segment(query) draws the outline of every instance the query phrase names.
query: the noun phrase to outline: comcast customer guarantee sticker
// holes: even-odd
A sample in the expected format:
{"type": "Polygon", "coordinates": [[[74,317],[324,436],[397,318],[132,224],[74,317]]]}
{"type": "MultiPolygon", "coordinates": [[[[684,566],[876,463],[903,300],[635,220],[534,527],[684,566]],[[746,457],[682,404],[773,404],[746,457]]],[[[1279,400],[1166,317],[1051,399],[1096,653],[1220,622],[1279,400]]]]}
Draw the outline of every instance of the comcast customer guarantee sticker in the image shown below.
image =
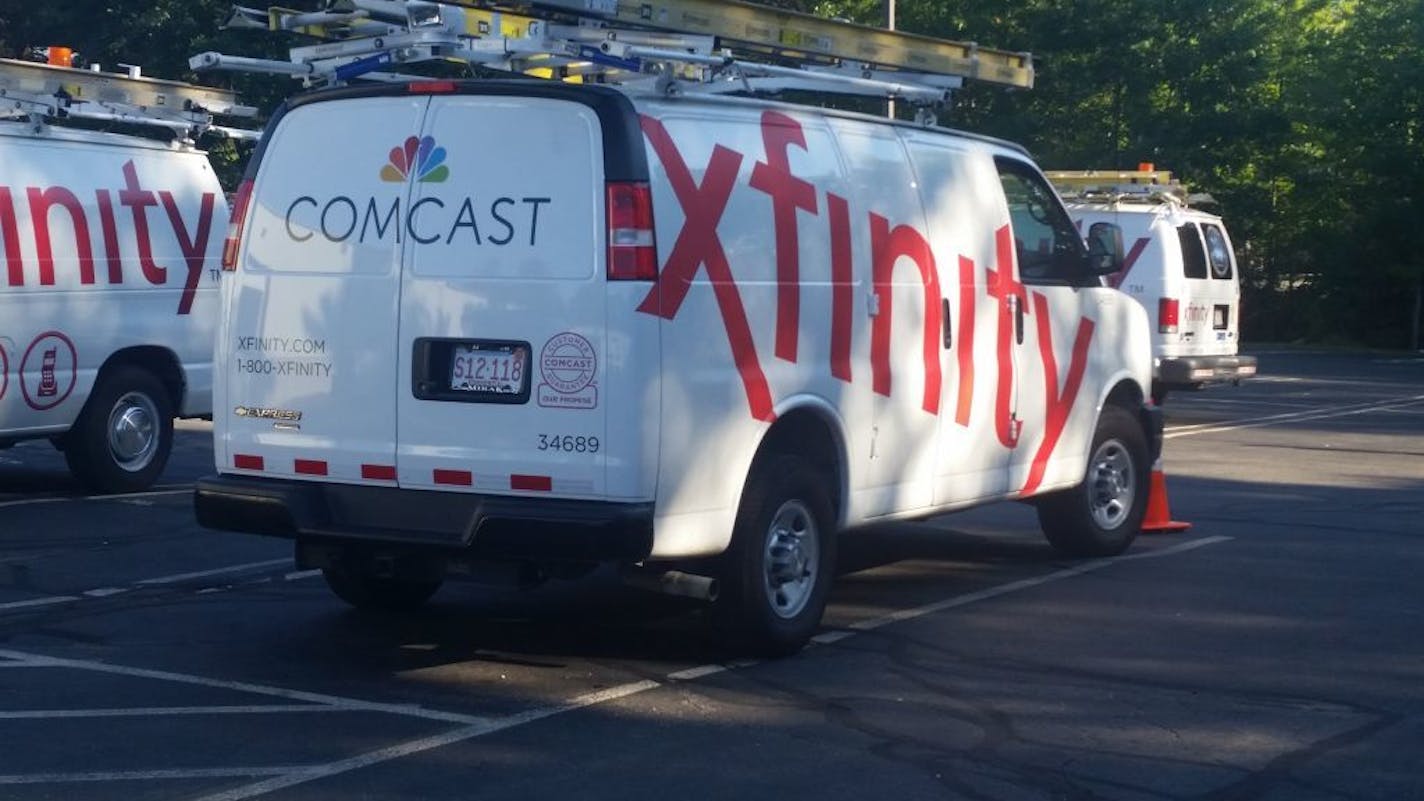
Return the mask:
{"type": "Polygon", "coordinates": [[[587,339],[577,333],[565,332],[554,336],[547,341],[540,352],[539,365],[541,379],[536,400],[541,407],[592,409],[597,407],[597,387],[596,383],[597,359],[594,349],[587,339]]]}

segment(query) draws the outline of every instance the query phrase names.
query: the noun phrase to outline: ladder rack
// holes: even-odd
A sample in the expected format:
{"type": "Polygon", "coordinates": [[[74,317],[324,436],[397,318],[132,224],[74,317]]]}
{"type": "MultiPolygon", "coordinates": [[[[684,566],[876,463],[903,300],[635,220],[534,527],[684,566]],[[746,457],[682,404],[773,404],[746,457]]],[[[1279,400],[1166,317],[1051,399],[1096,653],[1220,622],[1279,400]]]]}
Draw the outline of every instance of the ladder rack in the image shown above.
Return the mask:
{"type": "Polygon", "coordinates": [[[319,43],[291,48],[288,60],[256,59],[206,51],[189,60],[195,70],[223,69],[291,75],[307,86],[337,85],[356,80],[407,80],[416,77],[395,72],[402,65],[443,60],[555,79],[643,86],[670,93],[772,92],[799,89],[890,97],[925,107],[943,104],[966,78],[1029,89],[1033,76],[1032,56],[769,8],[737,0],[493,0],[486,4],[416,0],[325,0],[319,11],[236,6],[225,27],[287,32],[314,37],[319,43]]]}
{"type": "Polygon", "coordinates": [[[256,108],[241,105],[232,91],[173,81],[142,77],[136,67],[123,74],[0,58],[0,117],[45,117],[53,119],[82,119],[123,123],[171,130],[189,142],[205,132],[214,132],[235,138],[256,139],[260,132],[215,124],[213,116],[256,117],[256,108]]]}
{"type": "Polygon", "coordinates": [[[1188,197],[1186,187],[1168,171],[1152,170],[1118,171],[1087,170],[1083,171],[1046,171],[1045,175],[1064,198],[1099,199],[1110,201],[1171,202],[1186,204],[1188,197]]]}

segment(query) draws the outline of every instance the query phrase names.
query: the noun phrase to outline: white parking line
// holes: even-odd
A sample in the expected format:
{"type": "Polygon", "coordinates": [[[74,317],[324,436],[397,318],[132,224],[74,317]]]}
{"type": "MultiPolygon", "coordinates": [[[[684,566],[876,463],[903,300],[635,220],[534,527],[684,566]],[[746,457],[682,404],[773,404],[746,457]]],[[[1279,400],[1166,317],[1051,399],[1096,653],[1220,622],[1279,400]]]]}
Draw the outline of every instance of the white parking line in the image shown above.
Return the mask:
{"type": "Polygon", "coordinates": [[[145,579],[135,582],[138,586],[146,586],[176,583],[192,579],[209,577],[231,573],[242,572],[291,564],[292,558],[286,558],[234,565],[211,569],[145,579]]]}
{"type": "MultiPolygon", "coordinates": [[[[848,628],[859,632],[870,631],[888,625],[959,607],[1099,570],[1124,561],[1165,557],[1230,540],[1230,536],[1212,536],[1185,542],[1165,548],[1139,552],[1123,556],[1094,560],[1043,575],[1012,582],[983,590],[964,594],[923,606],[894,612],[875,618],[851,624],[848,628]]],[[[830,632],[827,634],[840,634],[843,632],[830,632]]]]}
{"type": "Polygon", "coordinates": [[[1170,427],[1164,435],[1166,439],[1235,430],[1364,414],[1381,411],[1389,411],[1414,405],[1424,402],[1424,394],[1388,401],[1290,413],[1218,423],[1209,423],[1170,427]]]}
{"type": "Polygon", "coordinates": [[[129,499],[159,497],[192,493],[192,485],[180,488],[155,489],[150,491],[119,494],[75,496],[51,496],[36,498],[27,498],[5,501],[0,501],[0,508],[59,503],[74,501],[123,501],[129,499]]]}
{"type": "Polygon", "coordinates": [[[352,711],[345,708],[323,704],[293,704],[281,705],[271,704],[267,705],[237,705],[215,706],[123,708],[27,710],[0,711],[0,720],[32,720],[133,717],[151,717],[197,715],[268,714],[303,713],[335,713],[352,711]]]}
{"type": "MultiPolygon", "coordinates": [[[[567,702],[543,707],[395,745],[291,774],[276,777],[202,797],[196,801],[241,801],[319,779],[326,778],[509,729],[562,714],[628,697],[665,686],[669,682],[712,675],[732,668],[757,664],[759,660],[749,660],[732,665],[710,664],[671,673],[662,681],[642,680],[577,697],[567,702]]],[[[1217,536],[1188,541],[1171,547],[1120,557],[1098,560],[1075,567],[977,592],[969,593],[867,621],[853,631],[828,632],[815,640],[822,644],[845,639],[868,630],[1054,582],[1104,568],[1123,561],[1170,556],[1225,541],[1231,537],[1217,536]]]]}
{"type": "Polygon", "coordinates": [[[57,667],[222,689],[328,705],[347,711],[368,711],[469,725],[486,725],[490,719],[486,717],[430,710],[414,705],[383,703],[236,681],[230,681],[174,672],[128,667],[93,661],[51,657],[6,649],[0,649],[0,657],[24,662],[32,660],[46,667],[57,667]]]}
{"type": "Polygon", "coordinates": [[[0,603],[0,611],[38,607],[70,602],[80,600],[79,596],[64,595],[66,596],[52,596],[13,602],[0,603]]]}
{"type": "Polygon", "coordinates": [[[577,697],[563,704],[535,709],[482,724],[469,726],[380,749],[306,770],[203,797],[196,801],[239,801],[318,779],[330,777],[523,725],[561,714],[623,698],[663,686],[659,681],[644,680],[577,697]]]}
{"type": "Polygon", "coordinates": [[[104,782],[126,780],[189,779],[220,778],[250,778],[275,775],[287,775],[304,770],[302,766],[275,767],[247,767],[162,770],[71,773],[50,773],[15,775],[0,775],[0,785],[46,784],[72,782],[104,782]]]}
{"type": "MultiPolygon", "coordinates": [[[[103,587],[86,590],[76,595],[60,595],[0,603],[0,612],[59,604],[89,599],[102,599],[130,592],[137,588],[158,587],[192,579],[205,578],[233,573],[247,572],[290,564],[292,559],[288,557],[171,575],[139,580],[129,587],[103,587]]],[[[239,584],[203,588],[196,591],[198,595],[212,594],[274,581],[271,576],[239,584]]],[[[321,575],[319,570],[287,572],[282,578],[286,581],[295,581],[321,575]]]]}

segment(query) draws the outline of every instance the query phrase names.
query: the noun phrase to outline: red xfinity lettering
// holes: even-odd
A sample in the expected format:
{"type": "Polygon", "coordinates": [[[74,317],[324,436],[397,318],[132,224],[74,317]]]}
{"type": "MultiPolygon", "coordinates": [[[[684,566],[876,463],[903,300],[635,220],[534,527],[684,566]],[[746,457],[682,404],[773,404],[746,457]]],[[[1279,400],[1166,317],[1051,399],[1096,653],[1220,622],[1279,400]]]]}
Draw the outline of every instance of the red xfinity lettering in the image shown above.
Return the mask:
{"type": "Polygon", "coordinates": [[[836,378],[849,383],[852,379],[851,356],[853,300],[853,282],[850,227],[848,203],[843,197],[827,192],[827,205],[829,221],[832,282],[831,356],[831,374],[836,378]]]}
{"type": "Polygon", "coordinates": [[[0,187],[0,236],[4,242],[4,252],[7,266],[8,282],[10,286],[18,286],[24,284],[24,273],[19,244],[15,212],[11,192],[8,187],[0,187]]]}
{"type": "MultiPolygon", "coordinates": [[[[700,269],[705,266],[753,418],[769,422],[774,419],[772,394],[758,357],[741,294],[717,230],[735,187],[744,155],[718,144],[714,147],[699,184],[661,121],[644,116],[641,126],[664,170],[686,218],[662,269],[637,310],[669,320],[675,319],[700,269]]],[[[877,305],[869,335],[872,391],[888,397],[892,391],[893,273],[903,258],[915,264],[923,291],[922,355],[925,374],[922,408],[931,415],[939,414],[943,384],[940,337],[943,299],[933,250],[925,235],[908,224],[892,226],[886,217],[869,211],[871,282],[877,305]]],[[[794,118],[768,111],[761,120],[766,161],[754,165],[749,184],[770,197],[776,239],[777,289],[775,353],[781,360],[796,361],[799,330],[800,273],[797,211],[819,214],[815,185],[790,174],[787,152],[791,145],[807,149],[804,133],[794,118]]],[[[1004,447],[1017,447],[1022,425],[1013,415],[1016,315],[1029,313],[1027,289],[1018,277],[1011,226],[1005,224],[995,231],[995,267],[985,266],[983,293],[998,300],[994,418],[997,438],[1004,447]]],[[[1094,322],[1084,317],[1079,324],[1066,377],[1060,387],[1046,296],[1035,292],[1032,297],[1039,351],[1047,387],[1044,437],[1035,451],[1024,493],[1040,486],[1051,454],[1060,440],[1084,377],[1094,322]]],[[[854,297],[850,211],[847,199],[829,191],[825,193],[831,276],[830,373],[837,380],[851,382],[854,297]]],[[[980,287],[975,261],[959,257],[959,316],[954,341],[959,384],[955,407],[955,424],[970,426],[974,396],[976,311],[980,287]]]]}
{"type": "Polygon", "coordinates": [[[188,273],[180,300],[178,314],[182,315],[190,312],[201,274],[211,226],[214,198],[211,193],[205,193],[202,198],[196,236],[190,236],[178,207],[171,192],[163,191],[159,194],[187,266],[188,273]]]}
{"type": "Polygon", "coordinates": [[[935,261],[929,244],[919,232],[909,226],[901,225],[891,229],[886,218],[871,213],[870,218],[872,261],[872,279],[880,310],[872,322],[871,349],[872,386],[876,393],[889,397],[891,389],[891,333],[893,316],[891,284],[893,268],[901,257],[907,257],[917,265],[924,290],[923,354],[925,374],[923,408],[932,414],[938,414],[941,391],[941,375],[938,336],[941,324],[940,292],[935,261]]]}
{"type": "MultiPolygon", "coordinates": [[[[123,260],[114,200],[129,209],[133,220],[133,242],[144,278],[152,285],[166,285],[169,271],[155,260],[147,208],[162,205],[188,271],[176,313],[189,315],[201,277],[217,196],[209,191],[201,194],[198,218],[191,229],[184,220],[177,200],[171,191],[153,191],[143,188],[132,160],[122,166],[124,186],[116,192],[106,189],[95,190],[99,235],[109,285],[123,284],[123,260]]],[[[33,231],[39,285],[52,287],[56,282],[53,224],[66,215],[72,231],[80,284],[91,285],[97,283],[95,243],[84,203],[67,186],[27,187],[23,195],[29,206],[29,230],[33,231]],[[66,214],[56,216],[57,208],[66,214]]],[[[16,190],[0,185],[0,238],[5,266],[5,276],[9,286],[25,286],[26,279],[24,260],[19,238],[21,233],[15,203],[16,190]]]]}
{"type": "Polygon", "coordinates": [[[638,309],[668,319],[675,317],[690,288],[700,266],[706,266],[737,367],[745,388],[751,413],[757,419],[769,422],[775,418],[768,384],[759,362],[744,307],[716,228],[725,210],[736,180],[742,156],[720,145],[714,147],[702,184],[698,185],[662,123],[650,117],[642,117],[642,127],[659,158],[685,215],[683,226],[660,274],[638,309]]]}
{"type": "Polygon", "coordinates": [[[777,284],[777,309],[775,353],[778,358],[793,362],[797,360],[797,341],[799,330],[799,245],[796,213],[798,209],[817,214],[816,190],[812,184],[791,174],[787,150],[793,144],[805,151],[808,147],[800,124],[785,114],[767,110],[762,115],[761,126],[767,161],[756,163],[751,175],[750,186],[771,195],[776,244],[777,284]]]}
{"type": "Polygon", "coordinates": [[[132,212],[140,260],[140,266],[146,279],[151,283],[156,285],[166,283],[166,269],[154,263],[146,213],[145,208],[159,204],[153,192],[141,188],[133,162],[129,160],[122,168],[125,181],[125,188],[119,192],[120,203],[130,208],[132,212]]]}
{"type": "Polygon", "coordinates": [[[95,280],[92,248],[84,209],[76,196],[70,191],[62,187],[52,187],[42,190],[36,187],[30,187],[27,192],[36,244],[41,285],[50,286],[55,284],[53,256],[49,224],[50,209],[57,205],[68,212],[74,229],[82,284],[93,284],[95,280]]]}
{"type": "MultiPolygon", "coordinates": [[[[1012,402],[1013,378],[1012,350],[1015,333],[1015,304],[1022,308],[1026,301],[1024,285],[1013,276],[1016,270],[1012,238],[1009,226],[1005,225],[996,231],[996,248],[997,270],[987,270],[987,293],[1000,301],[999,308],[996,350],[998,369],[995,408],[996,431],[1001,444],[1009,448],[1015,447],[1021,428],[1013,418],[1012,402]]],[[[1021,313],[1028,313],[1024,308],[1021,313]]]]}
{"type": "Polygon", "coordinates": [[[1079,391],[1086,368],[1089,346],[1095,325],[1089,318],[1080,318],[1073,344],[1067,376],[1060,395],[1058,372],[1053,346],[1047,299],[1042,293],[1034,293],[1033,298],[1040,354],[1043,366],[1046,390],[1046,407],[1045,434],[1033,458],[1029,475],[1022,490],[1027,495],[1038,488],[1046,471],[1048,461],[1066,425],[1067,419],[1079,391]]]}

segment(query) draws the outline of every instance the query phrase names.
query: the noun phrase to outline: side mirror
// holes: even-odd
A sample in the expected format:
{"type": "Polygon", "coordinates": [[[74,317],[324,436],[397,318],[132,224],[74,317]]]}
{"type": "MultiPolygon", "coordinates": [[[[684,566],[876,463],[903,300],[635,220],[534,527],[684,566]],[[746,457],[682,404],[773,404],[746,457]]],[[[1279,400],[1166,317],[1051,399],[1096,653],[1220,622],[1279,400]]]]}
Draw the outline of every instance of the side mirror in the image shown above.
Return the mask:
{"type": "Polygon", "coordinates": [[[1113,274],[1122,269],[1124,258],[1124,252],[1122,232],[1118,225],[1106,222],[1095,222],[1090,227],[1087,239],[1087,266],[1090,274],[1099,276],[1113,274]]]}

